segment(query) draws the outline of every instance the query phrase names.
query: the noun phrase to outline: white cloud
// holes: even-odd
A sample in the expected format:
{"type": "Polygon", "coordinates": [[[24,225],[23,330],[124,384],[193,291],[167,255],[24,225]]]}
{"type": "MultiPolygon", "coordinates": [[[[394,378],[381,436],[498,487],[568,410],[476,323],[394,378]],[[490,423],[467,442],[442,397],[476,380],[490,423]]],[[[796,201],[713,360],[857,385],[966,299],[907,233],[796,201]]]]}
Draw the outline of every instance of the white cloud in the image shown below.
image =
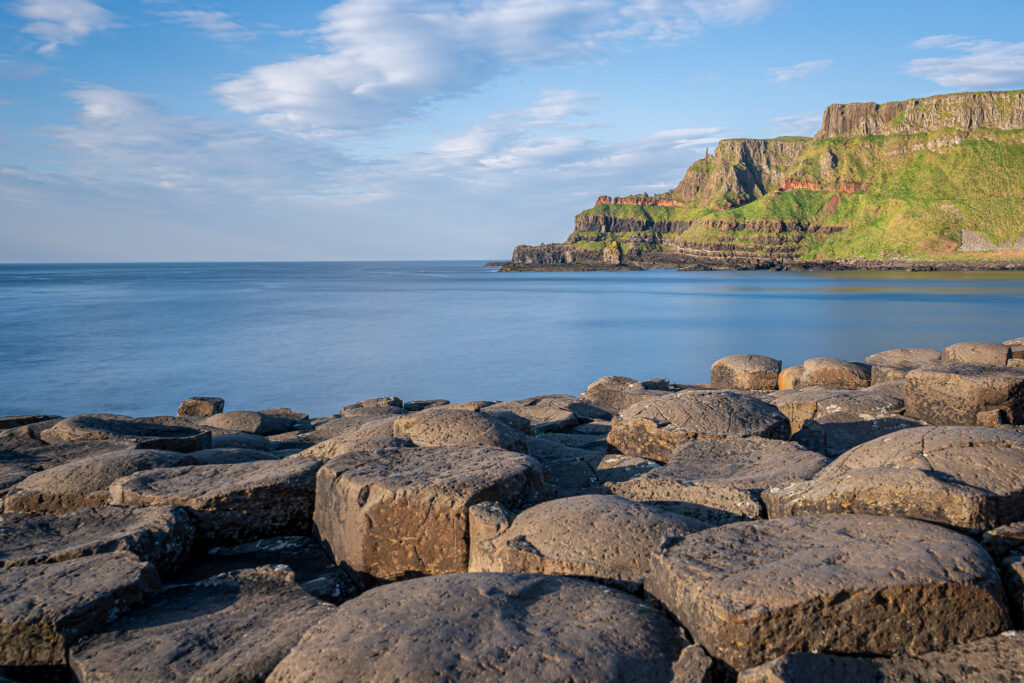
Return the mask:
{"type": "Polygon", "coordinates": [[[61,45],[74,45],[82,38],[93,32],[109,28],[114,25],[112,13],[88,0],[21,0],[11,7],[13,13],[30,22],[21,30],[44,42],[37,51],[44,54],[56,52],[61,45]]]}
{"type": "Polygon", "coordinates": [[[822,71],[826,69],[833,63],[832,60],[823,59],[802,62],[788,67],[778,67],[769,69],[769,73],[776,82],[785,82],[805,78],[814,73],[822,71]]]}
{"type": "Polygon", "coordinates": [[[327,47],[323,53],[256,67],[215,87],[214,92],[231,109],[253,115],[268,127],[308,135],[337,135],[385,125],[410,117],[433,101],[470,92],[501,74],[519,68],[586,61],[601,56],[603,48],[617,40],[675,40],[694,34],[703,24],[747,20],[761,15],[777,3],[770,0],[692,0],[686,4],[668,0],[489,0],[474,4],[443,0],[427,3],[410,0],[344,0],[321,13],[318,34],[327,47]]]}
{"type": "Polygon", "coordinates": [[[814,135],[820,128],[823,115],[819,112],[809,112],[799,115],[776,117],[771,120],[773,133],[777,135],[810,136],[814,135]]]}
{"type": "Polygon", "coordinates": [[[248,126],[168,113],[146,96],[94,84],[68,93],[79,106],[76,125],[51,127],[47,132],[67,146],[66,174],[79,182],[100,187],[140,185],[191,193],[230,191],[249,196],[268,198],[299,194],[344,194],[345,188],[339,177],[349,163],[333,148],[313,145],[294,138],[283,139],[248,126]]]}
{"type": "Polygon", "coordinates": [[[221,11],[189,10],[174,10],[159,13],[172,22],[186,25],[199,30],[216,39],[228,42],[250,40],[256,37],[257,33],[249,30],[231,19],[231,15],[221,11]]]}
{"type": "Polygon", "coordinates": [[[913,43],[914,48],[930,50],[937,49],[960,53],[956,56],[913,59],[906,67],[907,73],[932,81],[944,87],[966,90],[983,88],[1014,87],[1024,85],[1024,42],[1010,43],[952,35],[927,36],[913,43]]]}

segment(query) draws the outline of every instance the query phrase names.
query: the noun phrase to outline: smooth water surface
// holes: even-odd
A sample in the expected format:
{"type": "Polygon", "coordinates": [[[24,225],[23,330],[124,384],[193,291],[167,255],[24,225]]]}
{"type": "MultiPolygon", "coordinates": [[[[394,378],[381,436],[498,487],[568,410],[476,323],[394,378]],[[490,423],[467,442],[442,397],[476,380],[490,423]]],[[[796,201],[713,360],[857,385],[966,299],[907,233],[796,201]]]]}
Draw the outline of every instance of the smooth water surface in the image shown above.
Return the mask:
{"type": "Polygon", "coordinates": [[[380,262],[368,263],[143,264],[109,265],[0,265],[0,414],[110,412],[138,415],[173,414],[182,398],[194,395],[224,396],[228,409],[257,409],[284,406],[319,416],[334,413],[344,404],[372,396],[396,395],[406,399],[511,399],[546,393],[578,393],[599,376],[664,377],[683,383],[704,382],[713,361],[730,353],[761,353],[781,359],[786,366],[824,355],[860,360],[867,354],[892,347],[940,347],[957,341],[1006,339],[1024,335],[1024,273],[939,273],[633,272],[497,273],[478,262],[380,262]]]}

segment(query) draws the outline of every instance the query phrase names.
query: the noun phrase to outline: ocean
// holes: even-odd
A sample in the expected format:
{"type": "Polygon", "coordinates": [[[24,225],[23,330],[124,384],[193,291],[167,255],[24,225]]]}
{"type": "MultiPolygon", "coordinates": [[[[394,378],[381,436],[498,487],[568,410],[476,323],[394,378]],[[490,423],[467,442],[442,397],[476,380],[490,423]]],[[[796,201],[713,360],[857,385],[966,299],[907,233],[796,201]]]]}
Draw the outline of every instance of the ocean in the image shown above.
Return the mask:
{"type": "Polygon", "coordinates": [[[404,399],[507,400],[548,393],[578,393],[599,376],[664,377],[679,383],[706,382],[712,361],[732,353],[763,353],[791,365],[819,355],[857,360],[888,347],[941,347],[957,341],[998,341],[1024,335],[1024,273],[786,272],[602,272],[498,273],[479,262],[453,262],[234,263],[0,265],[0,414],[111,412],[136,416],[174,414],[179,401],[193,395],[222,396],[227,410],[287,407],[314,415],[328,415],[357,400],[393,394],[404,399]]]}

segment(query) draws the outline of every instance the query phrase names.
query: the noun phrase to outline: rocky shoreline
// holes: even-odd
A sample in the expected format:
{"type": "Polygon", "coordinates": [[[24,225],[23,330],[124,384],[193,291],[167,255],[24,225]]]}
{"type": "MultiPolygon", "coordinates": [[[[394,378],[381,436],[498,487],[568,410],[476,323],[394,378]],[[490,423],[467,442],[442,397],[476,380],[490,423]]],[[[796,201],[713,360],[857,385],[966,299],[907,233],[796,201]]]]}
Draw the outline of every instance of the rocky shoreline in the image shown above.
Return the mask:
{"type": "Polygon", "coordinates": [[[845,681],[1016,680],[1024,666],[1024,588],[1024,337],[1004,342],[966,342],[941,349],[894,349],[858,361],[816,357],[790,369],[763,355],[728,355],[711,366],[709,383],[682,386],[665,379],[600,378],[579,395],[548,395],[507,402],[367,399],[320,418],[287,409],[225,412],[220,397],[185,399],[174,416],[34,415],[0,417],[0,680],[192,680],[239,681],[446,680],[845,681]]]}

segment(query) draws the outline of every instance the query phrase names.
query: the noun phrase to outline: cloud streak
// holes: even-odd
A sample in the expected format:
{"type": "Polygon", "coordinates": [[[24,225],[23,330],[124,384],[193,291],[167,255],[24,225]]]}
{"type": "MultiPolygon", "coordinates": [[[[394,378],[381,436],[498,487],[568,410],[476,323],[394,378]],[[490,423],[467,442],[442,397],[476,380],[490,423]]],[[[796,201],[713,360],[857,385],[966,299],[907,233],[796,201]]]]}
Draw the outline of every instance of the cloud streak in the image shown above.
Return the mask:
{"type": "Polygon", "coordinates": [[[403,0],[345,0],[321,12],[317,33],[326,49],[322,53],[255,67],[214,87],[214,92],[230,109],[248,114],[270,128],[311,136],[344,135],[405,120],[433,102],[471,92],[498,76],[516,69],[585,62],[602,56],[604,47],[615,40],[673,41],[692,35],[706,24],[751,20],[765,14],[776,4],[773,0],[692,0],[682,3],[659,0],[491,0],[471,5],[448,0],[426,3],[403,0]]]}
{"type": "Polygon", "coordinates": [[[788,67],[778,67],[769,69],[769,73],[775,82],[787,82],[805,78],[815,73],[826,70],[833,62],[827,59],[821,59],[802,62],[788,67]]]}
{"type": "Polygon", "coordinates": [[[913,47],[924,50],[941,50],[952,52],[955,56],[920,58],[912,60],[906,67],[906,73],[932,81],[944,87],[964,90],[1024,85],[1024,42],[1012,43],[952,35],[937,35],[923,38],[913,43],[913,47]]]}
{"type": "Polygon", "coordinates": [[[74,45],[91,33],[109,28],[114,25],[113,16],[109,11],[88,0],[21,0],[12,6],[11,11],[16,15],[30,21],[22,30],[44,43],[37,49],[40,54],[54,54],[62,45],[74,45]]]}
{"type": "Polygon", "coordinates": [[[231,15],[221,11],[189,10],[174,10],[159,13],[171,22],[185,25],[199,30],[217,40],[228,42],[245,41],[254,39],[258,34],[247,29],[231,19],[231,15]]]}

